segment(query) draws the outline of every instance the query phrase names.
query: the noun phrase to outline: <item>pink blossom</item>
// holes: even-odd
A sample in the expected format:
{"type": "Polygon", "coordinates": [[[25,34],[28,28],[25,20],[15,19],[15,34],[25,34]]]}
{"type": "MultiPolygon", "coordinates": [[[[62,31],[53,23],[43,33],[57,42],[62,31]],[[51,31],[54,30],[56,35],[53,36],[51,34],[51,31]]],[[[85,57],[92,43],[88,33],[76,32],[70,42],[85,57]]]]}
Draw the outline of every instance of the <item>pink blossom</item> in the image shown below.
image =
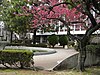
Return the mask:
{"type": "MultiPolygon", "coordinates": [[[[56,20],[50,20],[50,18],[57,18],[64,17],[64,20],[69,21],[75,21],[79,20],[79,18],[83,15],[81,13],[76,10],[76,8],[71,9],[70,10],[66,4],[62,4],[53,8],[52,11],[48,9],[50,5],[51,6],[52,6],[58,3],[60,3],[58,2],[63,0],[40,0],[44,3],[47,3],[47,5],[45,4],[41,4],[38,6],[34,6],[34,5],[33,3],[30,11],[31,12],[26,12],[28,13],[32,15],[33,15],[33,17],[32,21],[33,25],[31,26],[36,27],[43,25],[51,25],[51,23],[54,24],[58,24],[54,21],[56,20]]],[[[22,9],[26,11],[30,10],[25,6],[23,6],[22,9]]],[[[78,8],[82,6],[80,5],[77,6],[78,8]]],[[[86,17],[85,15],[84,17],[86,17]]],[[[28,17],[28,14],[27,15],[28,17]]]]}

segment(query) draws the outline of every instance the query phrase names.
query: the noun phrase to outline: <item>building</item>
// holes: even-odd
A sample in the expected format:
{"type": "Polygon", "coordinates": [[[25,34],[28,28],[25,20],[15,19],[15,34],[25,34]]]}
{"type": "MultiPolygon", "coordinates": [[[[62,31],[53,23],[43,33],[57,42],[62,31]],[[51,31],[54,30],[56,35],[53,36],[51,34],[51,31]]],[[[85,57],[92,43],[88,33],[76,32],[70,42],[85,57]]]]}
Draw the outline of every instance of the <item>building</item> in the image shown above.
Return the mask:
{"type": "MultiPolygon", "coordinates": [[[[47,41],[47,37],[53,34],[55,34],[59,36],[63,35],[67,35],[67,28],[65,27],[61,28],[59,27],[57,32],[44,32],[40,30],[37,30],[36,37],[37,44],[38,43],[46,43],[47,41]]],[[[74,25],[76,24],[73,25],[69,28],[71,28],[71,32],[70,30],[71,34],[78,36],[84,35],[86,31],[86,30],[83,26],[79,25],[74,25]]],[[[100,35],[100,29],[96,31],[92,34],[98,35],[99,33],[100,35]]],[[[35,35],[32,33],[28,33],[28,38],[29,36],[32,40],[32,37],[35,35]]],[[[60,22],[59,23],[60,25],[60,22]]]]}

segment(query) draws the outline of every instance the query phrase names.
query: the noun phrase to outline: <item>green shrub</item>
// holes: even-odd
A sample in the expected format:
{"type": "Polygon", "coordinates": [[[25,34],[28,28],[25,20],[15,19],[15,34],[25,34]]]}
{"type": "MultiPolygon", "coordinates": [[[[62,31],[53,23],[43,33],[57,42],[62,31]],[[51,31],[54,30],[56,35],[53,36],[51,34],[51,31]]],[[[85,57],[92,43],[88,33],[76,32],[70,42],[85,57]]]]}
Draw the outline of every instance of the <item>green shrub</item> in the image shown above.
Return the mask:
{"type": "Polygon", "coordinates": [[[75,46],[74,43],[75,45],[74,41],[70,40],[72,41],[68,41],[68,45],[67,43],[68,48],[74,47],[75,46]]]}
{"type": "Polygon", "coordinates": [[[68,45],[70,45],[74,46],[74,41],[68,41],[68,45]]]}
{"type": "Polygon", "coordinates": [[[67,36],[63,36],[65,35],[59,37],[59,42],[61,46],[63,46],[64,49],[65,45],[69,44],[68,43],[68,39],[67,36]]]}
{"type": "Polygon", "coordinates": [[[74,49],[77,51],[79,51],[79,49],[78,45],[74,45],[74,49]]]}
{"type": "Polygon", "coordinates": [[[19,43],[11,43],[7,44],[7,46],[25,46],[25,44],[19,43]]]}
{"type": "Polygon", "coordinates": [[[98,56],[100,56],[100,45],[87,45],[86,48],[86,50],[96,54],[98,56]]]}
{"type": "Polygon", "coordinates": [[[28,39],[23,40],[25,41],[21,40],[13,40],[13,42],[8,44],[8,46],[29,46],[31,44],[32,40],[28,39]]]}
{"type": "Polygon", "coordinates": [[[9,66],[5,64],[9,64],[10,66],[15,65],[13,66],[23,68],[31,65],[29,65],[30,62],[32,66],[33,64],[33,52],[32,52],[28,50],[0,50],[0,64],[2,64],[7,67],[9,66]],[[19,64],[18,65],[18,63],[19,63],[19,64]]]}
{"type": "Polygon", "coordinates": [[[58,36],[54,34],[50,36],[47,38],[47,39],[50,45],[52,45],[54,47],[58,42],[58,36]]]}
{"type": "Polygon", "coordinates": [[[22,43],[22,40],[13,40],[12,43],[22,43]]]}
{"type": "Polygon", "coordinates": [[[35,47],[47,47],[47,45],[42,43],[38,44],[33,44],[30,46],[35,47]]]}

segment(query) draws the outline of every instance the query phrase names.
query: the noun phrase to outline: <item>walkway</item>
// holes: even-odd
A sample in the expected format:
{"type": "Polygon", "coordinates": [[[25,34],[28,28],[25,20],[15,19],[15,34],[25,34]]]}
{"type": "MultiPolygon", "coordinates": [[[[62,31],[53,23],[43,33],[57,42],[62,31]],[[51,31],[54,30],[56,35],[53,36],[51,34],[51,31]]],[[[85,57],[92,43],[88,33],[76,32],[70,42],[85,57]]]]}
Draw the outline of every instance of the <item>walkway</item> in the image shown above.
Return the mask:
{"type": "Polygon", "coordinates": [[[61,62],[65,59],[78,53],[78,52],[73,49],[54,49],[58,52],[52,54],[44,55],[42,55],[34,56],[34,61],[35,65],[34,63],[35,67],[36,67],[46,70],[53,70],[54,66],[55,67],[61,62]]]}

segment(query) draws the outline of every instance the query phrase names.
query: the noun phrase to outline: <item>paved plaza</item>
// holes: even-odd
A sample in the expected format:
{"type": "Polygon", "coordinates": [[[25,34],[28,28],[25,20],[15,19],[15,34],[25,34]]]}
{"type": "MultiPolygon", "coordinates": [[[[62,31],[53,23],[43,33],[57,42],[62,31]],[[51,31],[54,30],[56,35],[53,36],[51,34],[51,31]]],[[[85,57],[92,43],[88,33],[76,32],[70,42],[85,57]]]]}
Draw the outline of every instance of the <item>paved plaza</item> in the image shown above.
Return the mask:
{"type": "Polygon", "coordinates": [[[44,70],[53,70],[53,68],[55,68],[58,64],[59,66],[59,62],[60,63],[65,59],[70,57],[78,53],[78,52],[73,49],[62,49],[56,48],[58,49],[53,49],[56,50],[56,53],[51,54],[43,55],[34,56],[34,61],[35,65],[34,63],[35,67],[36,67],[40,68],[44,70]]]}

